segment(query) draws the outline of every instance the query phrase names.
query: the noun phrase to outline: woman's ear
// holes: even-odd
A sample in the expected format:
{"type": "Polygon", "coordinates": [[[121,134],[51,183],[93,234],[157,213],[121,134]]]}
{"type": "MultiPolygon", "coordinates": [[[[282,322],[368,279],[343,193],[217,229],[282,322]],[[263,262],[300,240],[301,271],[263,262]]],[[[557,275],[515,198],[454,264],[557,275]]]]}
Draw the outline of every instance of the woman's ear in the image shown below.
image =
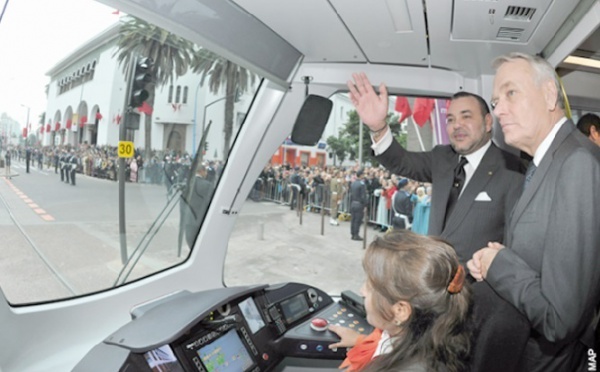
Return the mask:
{"type": "Polygon", "coordinates": [[[398,325],[405,323],[409,319],[412,312],[412,309],[410,305],[407,301],[399,301],[391,307],[394,314],[394,323],[398,325]]]}

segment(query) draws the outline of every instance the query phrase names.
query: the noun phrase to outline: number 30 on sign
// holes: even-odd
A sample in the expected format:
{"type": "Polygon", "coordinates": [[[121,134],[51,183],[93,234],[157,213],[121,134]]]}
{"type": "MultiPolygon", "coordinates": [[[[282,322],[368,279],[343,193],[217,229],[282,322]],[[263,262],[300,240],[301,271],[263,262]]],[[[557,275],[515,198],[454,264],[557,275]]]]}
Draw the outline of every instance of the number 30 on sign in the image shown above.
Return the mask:
{"type": "Polygon", "coordinates": [[[119,141],[118,146],[118,157],[121,158],[129,158],[133,157],[134,153],[134,143],[130,141],[119,141]]]}

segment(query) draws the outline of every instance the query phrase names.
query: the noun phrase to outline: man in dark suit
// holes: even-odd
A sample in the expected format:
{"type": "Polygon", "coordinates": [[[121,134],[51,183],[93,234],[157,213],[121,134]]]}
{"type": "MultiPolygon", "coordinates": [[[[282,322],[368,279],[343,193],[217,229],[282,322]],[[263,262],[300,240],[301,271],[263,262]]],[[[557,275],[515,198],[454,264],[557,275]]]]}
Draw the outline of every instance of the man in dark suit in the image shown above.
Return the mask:
{"type": "Polygon", "coordinates": [[[352,100],[362,120],[370,128],[374,144],[373,148],[378,161],[395,174],[418,181],[432,183],[431,211],[429,225],[429,235],[441,236],[453,245],[462,263],[466,263],[474,252],[491,241],[501,241],[504,229],[505,217],[512,208],[520,193],[524,170],[518,157],[500,149],[491,141],[493,119],[484,100],[475,94],[460,92],[453,96],[447,114],[447,130],[451,145],[440,145],[428,152],[410,152],[405,150],[393,138],[385,120],[388,109],[388,99],[386,86],[382,84],[377,95],[365,74],[354,74],[355,84],[349,84],[352,100]],[[463,168],[466,173],[466,179],[451,213],[446,213],[451,192],[455,182],[454,172],[462,154],[468,162],[463,168]]]}
{"type": "Polygon", "coordinates": [[[528,170],[523,192],[516,204],[508,222],[504,244],[491,243],[475,253],[468,266],[472,276],[479,280],[485,280],[497,293],[525,314],[532,327],[525,354],[527,371],[587,371],[588,351],[593,345],[593,330],[591,325],[600,297],[600,195],[591,191],[594,185],[600,184],[600,149],[577,130],[571,120],[565,117],[563,100],[554,68],[541,58],[518,53],[498,57],[493,65],[497,69],[493,88],[492,105],[501,125],[507,143],[533,156],[532,165],[528,170]]]}
{"type": "Polygon", "coordinates": [[[350,203],[351,222],[351,239],[353,240],[362,241],[363,239],[359,234],[360,227],[363,221],[365,207],[368,202],[367,192],[365,183],[363,179],[363,170],[359,169],[356,173],[356,179],[350,184],[350,198],[351,204],[350,203]]]}
{"type": "MultiPolygon", "coordinates": [[[[415,180],[432,184],[431,208],[428,234],[442,237],[453,245],[463,265],[474,252],[491,241],[500,241],[503,236],[505,221],[520,193],[524,170],[518,157],[500,149],[491,141],[493,119],[486,103],[480,96],[465,92],[455,93],[448,108],[446,128],[451,145],[438,145],[430,152],[410,152],[405,150],[393,138],[385,120],[388,110],[387,87],[382,83],[377,94],[365,74],[353,74],[354,82],[349,82],[350,97],[363,123],[369,127],[374,144],[373,149],[378,161],[395,174],[415,180]]],[[[495,294],[486,283],[476,283],[474,287],[475,297],[475,326],[478,330],[474,355],[471,367],[473,371],[519,371],[519,357],[524,348],[528,333],[527,320],[512,305],[495,294]],[[499,334],[496,330],[500,323],[504,331],[499,334]]]]}

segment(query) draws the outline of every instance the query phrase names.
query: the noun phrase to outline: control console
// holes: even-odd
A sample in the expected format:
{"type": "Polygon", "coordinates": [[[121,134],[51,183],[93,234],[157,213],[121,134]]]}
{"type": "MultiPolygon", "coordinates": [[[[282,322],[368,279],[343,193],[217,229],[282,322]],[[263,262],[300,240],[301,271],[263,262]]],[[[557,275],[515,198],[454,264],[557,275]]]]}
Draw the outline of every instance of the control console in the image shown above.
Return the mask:
{"type": "Polygon", "coordinates": [[[365,320],[360,297],[346,292],[342,294],[342,301],[336,302],[328,295],[319,289],[298,283],[285,283],[280,285],[248,287],[232,287],[194,293],[182,292],[141,305],[132,310],[133,320],[112,334],[90,351],[73,371],[84,371],[93,370],[93,366],[104,365],[106,370],[149,371],[192,371],[203,372],[218,371],[272,371],[285,357],[328,359],[344,359],[347,349],[328,349],[329,345],[339,340],[337,335],[327,329],[330,324],[345,326],[367,334],[373,329],[365,320]]]}

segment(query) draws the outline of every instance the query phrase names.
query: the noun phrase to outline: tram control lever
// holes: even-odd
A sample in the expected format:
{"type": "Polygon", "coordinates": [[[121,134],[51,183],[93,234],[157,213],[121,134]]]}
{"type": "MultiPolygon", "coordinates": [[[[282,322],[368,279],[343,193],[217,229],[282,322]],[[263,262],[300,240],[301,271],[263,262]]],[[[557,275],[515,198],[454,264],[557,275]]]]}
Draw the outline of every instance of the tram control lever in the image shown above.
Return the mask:
{"type": "Polygon", "coordinates": [[[341,298],[340,302],[348,307],[364,318],[366,318],[366,310],[364,304],[364,298],[358,294],[350,290],[346,290],[341,293],[341,298]]]}

